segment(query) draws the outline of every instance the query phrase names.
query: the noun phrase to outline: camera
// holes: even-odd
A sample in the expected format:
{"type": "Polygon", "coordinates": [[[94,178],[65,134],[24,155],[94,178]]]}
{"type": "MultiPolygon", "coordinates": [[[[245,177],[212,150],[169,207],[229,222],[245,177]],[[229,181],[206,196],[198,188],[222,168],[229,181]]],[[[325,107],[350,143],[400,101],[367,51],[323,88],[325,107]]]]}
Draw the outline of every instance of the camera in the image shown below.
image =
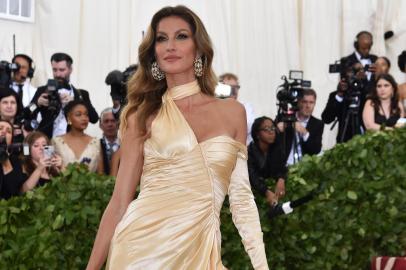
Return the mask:
{"type": "Polygon", "coordinates": [[[49,104],[47,109],[53,113],[57,113],[60,111],[61,107],[61,103],[58,92],[58,89],[64,88],[64,86],[60,84],[57,80],[53,79],[49,79],[46,86],[47,87],[46,92],[48,95],[49,104]]]}
{"type": "Polygon", "coordinates": [[[0,61],[0,87],[3,88],[7,88],[10,86],[11,82],[11,73],[14,72],[18,71],[20,67],[17,63],[10,63],[6,61],[2,60],[4,61],[0,61]]]}
{"type": "Polygon", "coordinates": [[[126,104],[127,100],[126,101],[127,93],[127,83],[131,77],[136,71],[138,67],[139,66],[135,64],[128,67],[122,72],[118,70],[114,70],[108,73],[107,77],[106,75],[105,83],[110,86],[111,89],[110,94],[113,100],[117,100],[120,101],[121,106],[126,104]]]}
{"type": "Polygon", "coordinates": [[[284,122],[295,122],[296,120],[295,112],[298,111],[298,100],[303,94],[303,89],[311,87],[311,81],[303,80],[303,71],[295,70],[291,70],[289,73],[289,80],[284,76],[280,79],[284,80],[284,83],[278,87],[277,93],[278,107],[279,105],[277,118],[284,122]]]}
{"type": "Polygon", "coordinates": [[[0,163],[2,163],[8,159],[10,155],[14,155],[16,156],[21,154],[22,152],[25,156],[29,155],[29,148],[28,144],[19,143],[15,143],[8,145],[7,144],[6,138],[4,136],[0,136],[0,163]]]}

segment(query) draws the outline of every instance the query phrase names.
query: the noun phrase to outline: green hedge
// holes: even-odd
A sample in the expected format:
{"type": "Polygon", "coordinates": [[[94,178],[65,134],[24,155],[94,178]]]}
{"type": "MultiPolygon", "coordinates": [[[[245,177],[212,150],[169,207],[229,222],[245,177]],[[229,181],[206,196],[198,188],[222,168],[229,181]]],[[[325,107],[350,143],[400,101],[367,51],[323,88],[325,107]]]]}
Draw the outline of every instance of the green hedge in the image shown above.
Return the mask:
{"type": "MultiPolygon", "coordinates": [[[[269,222],[266,216],[267,208],[266,201],[258,200],[270,269],[366,269],[373,255],[405,255],[406,241],[406,129],[375,133],[356,138],[345,144],[340,144],[320,157],[307,157],[299,164],[290,169],[286,200],[299,198],[323,182],[325,187],[314,200],[298,208],[290,215],[278,217],[269,222]]],[[[71,166],[63,175],[44,187],[35,190],[23,196],[0,202],[0,269],[83,269],[90,253],[101,215],[110,197],[114,183],[113,179],[96,175],[79,166],[71,166]]],[[[222,248],[224,264],[231,269],[251,269],[248,258],[243,249],[240,238],[232,223],[227,206],[222,209],[222,248]]]]}

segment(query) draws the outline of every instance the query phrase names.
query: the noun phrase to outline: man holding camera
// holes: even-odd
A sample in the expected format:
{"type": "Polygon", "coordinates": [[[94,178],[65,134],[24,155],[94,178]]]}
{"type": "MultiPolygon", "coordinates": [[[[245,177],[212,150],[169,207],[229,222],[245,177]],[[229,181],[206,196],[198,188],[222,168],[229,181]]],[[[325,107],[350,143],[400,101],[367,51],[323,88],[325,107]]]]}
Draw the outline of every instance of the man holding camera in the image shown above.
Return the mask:
{"type": "Polygon", "coordinates": [[[317,95],[313,89],[303,89],[302,93],[298,99],[298,110],[296,114],[296,122],[292,125],[285,127],[283,122],[278,123],[278,127],[281,132],[285,133],[285,144],[286,164],[291,165],[299,161],[305,154],[312,155],[317,154],[321,151],[322,145],[322,138],[324,127],[323,122],[312,115],[315,106],[317,95]]]}
{"type": "Polygon", "coordinates": [[[341,59],[339,67],[340,77],[340,81],[337,86],[337,91],[330,93],[327,104],[322,114],[322,119],[324,123],[329,124],[333,122],[338,122],[338,126],[337,143],[349,141],[355,135],[364,133],[364,129],[362,119],[362,112],[366,97],[374,85],[374,75],[376,68],[374,64],[378,57],[369,53],[373,44],[373,38],[372,34],[366,31],[362,31],[357,34],[354,44],[355,52],[348,56],[341,59]]]}
{"type": "Polygon", "coordinates": [[[72,100],[83,100],[86,104],[89,114],[89,119],[91,123],[96,123],[98,120],[98,115],[91,102],[89,97],[89,93],[85,90],[75,88],[70,82],[70,76],[72,72],[72,66],[73,60],[67,53],[54,53],[51,58],[51,63],[54,81],[49,80],[47,85],[39,87],[31,103],[36,105],[39,109],[42,119],[38,126],[38,130],[42,131],[50,138],[62,135],[66,133],[67,124],[68,124],[63,111],[64,106],[72,100]]]}
{"type": "Polygon", "coordinates": [[[31,84],[31,78],[32,80],[35,71],[33,61],[28,55],[22,54],[17,54],[12,58],[12,63],[18,64],[18,70],[14,71],[12,75],[12,81],[10,87],[18,94],[19,98],[19,102],[25,107],[29,105],[37,90],[38,89],[31,84]]]}

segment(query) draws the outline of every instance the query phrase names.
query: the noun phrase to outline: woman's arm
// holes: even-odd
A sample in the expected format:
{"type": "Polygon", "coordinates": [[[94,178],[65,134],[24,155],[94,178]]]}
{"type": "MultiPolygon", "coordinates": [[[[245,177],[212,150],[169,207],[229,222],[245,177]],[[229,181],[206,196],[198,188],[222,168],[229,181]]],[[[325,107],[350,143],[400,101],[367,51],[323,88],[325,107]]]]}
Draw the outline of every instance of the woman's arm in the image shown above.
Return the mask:
{"type": "Polygon", "coordinates": [[[46,167],[51,165],[51,161],[48,157],[48,159],[41,158],[38,165],[34,171],[33,171],[29,177],[23,184],[21,188],[21,192],[24,193],[30,190],[34,189],[38,182],[41,177],[42,172],[43,172],[46,167]]]}
{"type": "Polygon", "coordinates": [[[363,113],[363,121],[365,126],[367,130],[379,131],[381,127],[380,125],[375,123],[375,113],[371,100],[367,100],[364,106],[363,113]]]}
{"type": "MultiPolygon", "coordinates": [[[[238,230],[243,242],[244,247],[250,258],[253,268],[257,270],[269,270],[266,257],[258,211],[251,189],[248,174],[246,149],[241,149],[237,158],[235,167],[232,173],[228,190],[230,205],[230,209],[233,221],[238,230]]],[[[236,130],[236,134],[235,139],[245,145],[247,132],[245,110],[243,106],[239,103],[234,105],[231,110],[234,121],[230,120],[230,123],[233,124],[236,130]]]]}
{"type": "Polygon", "coordinates": [[[124,214],[130,202],[134,199],[135,193],[141,177],[144,160],[143,157],[143,146],[145,138],[140,134],[140,130],[137,126],[136,119],[136,114],[133,114],[128,117],[128,128],[124,133],[122,138],[121,163],[112,196],[109,203],[106,208],[102,218],[100,224],[93,248],[87,267],[88,270],[93,269],[100,269],[105,261],[108,254],[110,243],[117,225],[124,214]]]}

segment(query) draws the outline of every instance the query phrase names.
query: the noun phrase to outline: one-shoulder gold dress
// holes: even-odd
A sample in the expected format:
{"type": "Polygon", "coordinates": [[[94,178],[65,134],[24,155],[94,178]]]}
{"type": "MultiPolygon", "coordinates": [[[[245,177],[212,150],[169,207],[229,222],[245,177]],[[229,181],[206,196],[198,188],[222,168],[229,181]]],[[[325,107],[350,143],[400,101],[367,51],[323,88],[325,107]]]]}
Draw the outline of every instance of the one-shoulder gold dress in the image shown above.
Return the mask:
{"type": "Polygon", "coordinates": [[[199,84],[195,81],[167,90],[162,99],[162,105],[151,126],[151,137],[144,142],[144,165],[140,185],[140,192],[137,199],[130,203],[126,212],[117,226],[111,242],[107,268],[113,270],[129,269],[146,270],[164,269],[189,270],[224,269],[221,259],[220,209],[228,193],[233,220],[241,236],[245,249],[250,257],[254,269],[268,269],[257,208],[250,187],[246,161],[247,157],[246,146],[225,135],[215,137],[199,143],[193,131],[174,102],[174,101],[200,92],[199,84]]]}

